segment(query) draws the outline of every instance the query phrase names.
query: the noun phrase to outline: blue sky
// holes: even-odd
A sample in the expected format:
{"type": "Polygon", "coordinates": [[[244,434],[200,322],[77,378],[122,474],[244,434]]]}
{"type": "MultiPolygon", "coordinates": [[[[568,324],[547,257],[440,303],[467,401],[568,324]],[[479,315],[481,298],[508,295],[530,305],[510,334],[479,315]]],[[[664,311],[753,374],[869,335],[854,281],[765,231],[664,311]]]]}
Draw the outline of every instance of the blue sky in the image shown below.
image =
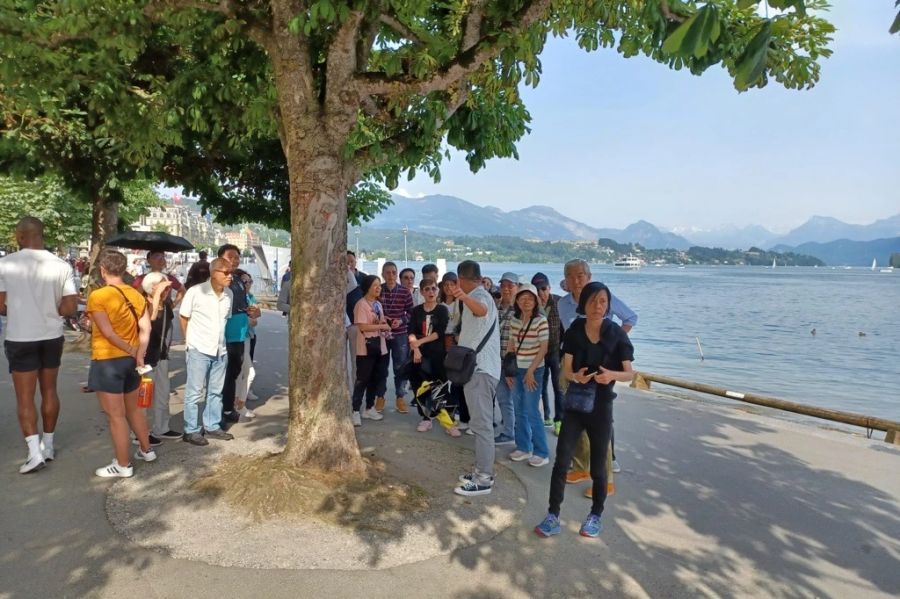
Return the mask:
{"type": "Polygon", "coordinates": [[[886,32],[897,11],[888,0],[844,1],[831,9],[829,19],[838,27],[832,46],[835,55],[823,62],[821,82],[810,91],[787,91],[772,81],[766,88],[738,94],[724,70],[714,67],[701,77],[673,71],[640,56],[627,60],[611,49],[585,54],[571,39],[551,40],[542,57],[544,74],[537,89],[523,91],[532,117],[532,133],[519,143],[520,160],[494,160],[475,176],[459,154],[443,166],[440,185],[423,176],[402,183],[398,192],[409,195],[441,193],[508,210],[536,204],[551,205],[564,214],[595,226],[623,227],[641,218],[666,228],[710,228],[727,224],[761,224],[779,232],[795,227],[813,215],[832,216],[851,223],[865,223],[900,213],[900,37],[886,32]]]}

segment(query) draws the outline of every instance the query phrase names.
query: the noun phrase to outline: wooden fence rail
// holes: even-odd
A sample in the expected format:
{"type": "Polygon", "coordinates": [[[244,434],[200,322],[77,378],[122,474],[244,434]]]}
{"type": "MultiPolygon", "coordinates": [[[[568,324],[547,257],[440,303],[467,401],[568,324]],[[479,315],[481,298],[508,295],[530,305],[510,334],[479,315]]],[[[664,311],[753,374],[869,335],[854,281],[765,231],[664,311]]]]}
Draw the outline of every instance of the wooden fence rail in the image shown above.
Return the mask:
{"type": "Polygon", "coordinates": [[[687,381],[667,376],[643,372],[637,372],[631,386],[638,389],[649,390],[651,381],[653,382],[719,396],[758,405],[823,419],[862,427],[868,430],[880,430],[886,433],[885,442],[900,445],[900,422],[848,412],[805,405],[771,397],[733,391],[709,385],[687,381]]]}

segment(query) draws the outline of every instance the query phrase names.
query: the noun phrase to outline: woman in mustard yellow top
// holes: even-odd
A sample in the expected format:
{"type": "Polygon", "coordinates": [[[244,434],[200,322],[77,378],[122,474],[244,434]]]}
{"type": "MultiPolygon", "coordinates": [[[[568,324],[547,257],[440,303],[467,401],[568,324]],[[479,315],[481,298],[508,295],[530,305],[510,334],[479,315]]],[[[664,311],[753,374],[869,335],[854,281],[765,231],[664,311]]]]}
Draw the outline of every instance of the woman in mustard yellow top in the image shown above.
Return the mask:
{"type": "Polygon", "coordinates": [[[100,257],[100,270],[106,285],[91,293],[87,302],[87,312],[92,322],[92,357],[88,385],[96,392],[103,410],[107,414],[116,458],[109,465],[96,469],[96,475],[103,477],[131,477],[134,471],[129,458],[129,427],[140,444],[134,458],[149,462],[157,458],[149,443],[149,433],[144,411],[137,406],[138,392],[141,378],[136,369],[142,365],[150,333],[150,320],[146,310],[146,301],[140,293],[121,279],[128,265],[125,255],[116,251],[107,250],[100,257]]]}

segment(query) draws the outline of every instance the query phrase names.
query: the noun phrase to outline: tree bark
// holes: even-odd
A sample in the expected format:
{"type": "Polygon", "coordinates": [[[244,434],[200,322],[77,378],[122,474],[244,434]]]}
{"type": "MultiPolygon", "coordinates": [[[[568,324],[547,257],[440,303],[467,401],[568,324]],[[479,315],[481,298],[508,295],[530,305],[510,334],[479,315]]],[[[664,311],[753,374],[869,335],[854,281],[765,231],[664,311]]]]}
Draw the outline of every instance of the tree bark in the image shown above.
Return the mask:
{"type": "Polygon", "coordinates": [[[365,470],[350,417],[350,391],[347,384],[347,371],[344,314],[347,282],[346,269],[347,210],[346,197],[350,184],[346,167],[337,155],[319,155],[306,164],[290,167],[292,261],[290,329],[289,333],[289,392],[290,404],[288,437],[284,458],[298,465],[311,466],[324,470],[360,474],[365,470]]]}
{"type": "Polygon", "coordinates": [[[118,225],[118,203],[110,200],[105,197],[95,193],[92,202],[92,218],[91,249],[89,257],[88,280],[92,289],[102,285],[98,263],[100,254],[105,246],[105,239],[116,233],[118,225]]]}

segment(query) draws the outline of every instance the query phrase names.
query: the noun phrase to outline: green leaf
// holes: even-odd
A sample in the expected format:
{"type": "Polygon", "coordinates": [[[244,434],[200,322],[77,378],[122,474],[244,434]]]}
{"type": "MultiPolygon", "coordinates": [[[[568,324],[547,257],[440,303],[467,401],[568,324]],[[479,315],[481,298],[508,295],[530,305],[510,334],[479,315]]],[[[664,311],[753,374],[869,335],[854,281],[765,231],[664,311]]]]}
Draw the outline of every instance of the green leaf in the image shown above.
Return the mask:
{"type": "Polygon", "coordinates": [[[674,55],[679,55],[686,36],[697,18],[697,13],[683,23],[673,32],[668,36],[662,47],[664,53],[674,55]]]}
{"type": "Polygon", "coordinates": [[[766,20],[756,34],[751,40],[737,64],[735,76],[735,88],[742,91],[747,89],[761,78],[766,68],[769,44],[771,40],[772,20],[766,20]]]}

